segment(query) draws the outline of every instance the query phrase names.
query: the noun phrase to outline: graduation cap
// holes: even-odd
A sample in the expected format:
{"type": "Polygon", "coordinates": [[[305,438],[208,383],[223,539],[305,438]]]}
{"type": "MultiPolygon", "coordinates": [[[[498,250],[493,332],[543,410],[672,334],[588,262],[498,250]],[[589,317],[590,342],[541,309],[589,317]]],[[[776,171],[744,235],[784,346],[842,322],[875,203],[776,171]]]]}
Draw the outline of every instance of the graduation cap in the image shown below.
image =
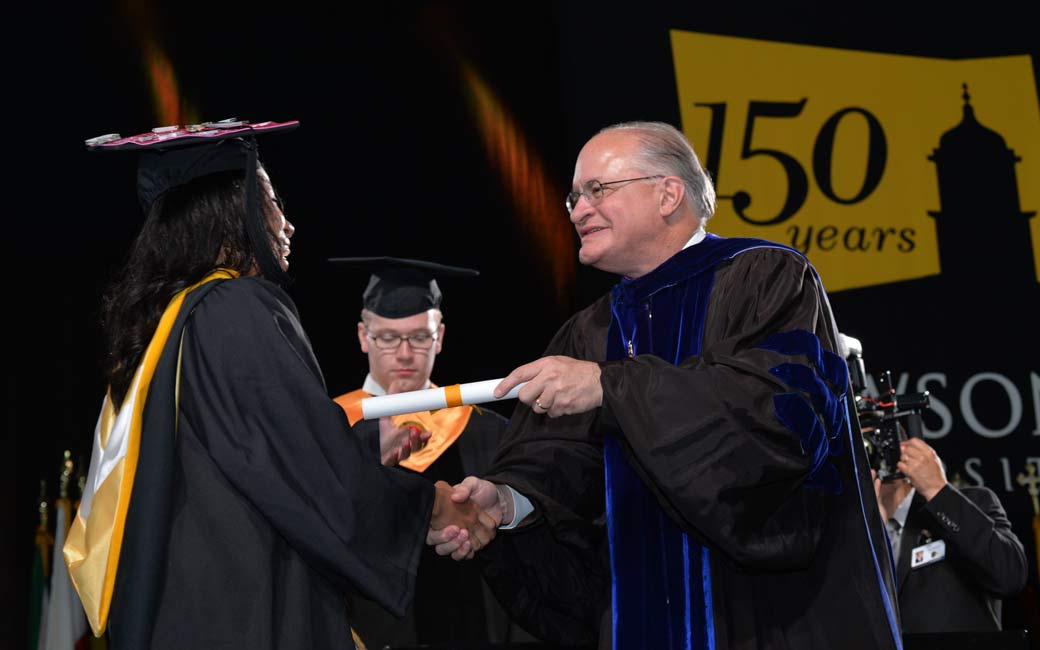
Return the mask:
{"type": "Polygon", "coordinates": [[[231,119],[183,126],[158,127],[148,132],[124,138],[117,134],[108,134],[85,140],[88,150],[96,152],[132,152],[140,155],[137,176],[137,195],[143,210],[146,214],[156,199],[166,191],[207,175],[228,171],[242,171],[245,179],[247,229],[256,253],[258,265],[266,278],[283,284],[289,279],[270,251],[267,226],[259,206],[256,176],[258,161],[256,135],[290,131],[298,127],[299,121],[251,123],[247,121],[231,119]]]}
{"type": "Polygon", "coordinates": [[[390,257],[342,257],[327,259],[329,263],[339,267],[362,269],[372,273],[362,297],[363,307],[379,316],[386,318],[403,318],[440,307],[442,296],[436,279],[474,277],[479,275],[478,270],[444,265],[428,261],[390,257]]]}

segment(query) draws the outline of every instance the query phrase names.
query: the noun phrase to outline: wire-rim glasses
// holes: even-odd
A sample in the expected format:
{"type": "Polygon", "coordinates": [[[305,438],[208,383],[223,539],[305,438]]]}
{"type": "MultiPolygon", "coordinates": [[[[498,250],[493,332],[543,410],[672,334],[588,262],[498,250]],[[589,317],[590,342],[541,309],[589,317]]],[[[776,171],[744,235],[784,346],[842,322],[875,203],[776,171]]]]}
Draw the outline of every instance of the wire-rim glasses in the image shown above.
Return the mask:
{"type": "Polygon", "coordinates": [[[582,191],[572,191],[566,195],[565,204],[568,213],[572,213],[581,197],[585,196],[588,202],[593,205],[599,202],[604,197],[604,188],[618,184],[651,179],[663,178],[663,175],[650,175],[648,176],[626,179],[604,182],[594,179],[587,181],[582,187],[582,191]]]}
{"type": "Polygon", "coordinates": [[[418,332],[407,335],[403,335],[387,332],[374,334],[366,330],[366,335],[374,344],[376,348],[384,351],[395,350],[400,346],[403,341],[407,341],[412,349],[417,350],[430,350],[438,337],[438,332],[418,332]]]}

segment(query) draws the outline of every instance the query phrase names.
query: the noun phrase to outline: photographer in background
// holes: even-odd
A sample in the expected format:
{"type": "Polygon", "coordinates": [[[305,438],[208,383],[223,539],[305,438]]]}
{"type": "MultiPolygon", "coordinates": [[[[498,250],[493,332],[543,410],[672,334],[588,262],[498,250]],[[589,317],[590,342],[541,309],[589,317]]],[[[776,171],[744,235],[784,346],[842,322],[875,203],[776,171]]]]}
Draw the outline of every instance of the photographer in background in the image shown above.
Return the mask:
{"type": "Polygon", "coordinates": [[[875,476],[875,488],[882,517],[886,522],[895,560],[898,598],[904,634],[1001,630],[1001,598],[1012,596],[1026,584],[1027,564],[1022,544],[1013,533],[1008,518],[995,493],[986,487],[955,487],[947,482],[942,462],[934,450],[919,437],[900,441],[901,455],[897,465],[899,473],[884,481],[875,476]]]}
{"type": "Polygon", "coordinates": [[[889,370],[877,376],[877,397],[870,397],[861,341],[856,338],[839,333],[839,344],[849,366],[850,378],[871,470],[880,513],[887,527],[895,565],[902,634],[1001,631],[1001,598],[1012,596],[1025,586],[1028,568],[1023,546],[1014,534],[1007,516],[994,491],[982,486],[958,488],[948,483],[941,458],[922,438],[922,412],[931,406],[928,392],[897,395],[889,370]]]}

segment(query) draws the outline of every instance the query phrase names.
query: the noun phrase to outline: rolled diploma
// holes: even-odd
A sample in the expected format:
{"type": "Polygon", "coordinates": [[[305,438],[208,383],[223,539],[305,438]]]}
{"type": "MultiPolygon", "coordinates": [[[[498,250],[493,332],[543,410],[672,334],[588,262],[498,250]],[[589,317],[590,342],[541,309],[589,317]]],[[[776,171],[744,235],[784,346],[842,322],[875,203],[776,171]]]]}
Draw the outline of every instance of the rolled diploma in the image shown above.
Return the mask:
{"type": "Polygon", "coordinates": [[[465,405],[470,405],[516,398],[520,389],[524,386],[526,382],[518,385],[502,397],[496,398],[493,393],[494,389],[503,379],[482,381],[367,398],[360,401],[363,419],[368,420],[384,417],[465,405]]]}

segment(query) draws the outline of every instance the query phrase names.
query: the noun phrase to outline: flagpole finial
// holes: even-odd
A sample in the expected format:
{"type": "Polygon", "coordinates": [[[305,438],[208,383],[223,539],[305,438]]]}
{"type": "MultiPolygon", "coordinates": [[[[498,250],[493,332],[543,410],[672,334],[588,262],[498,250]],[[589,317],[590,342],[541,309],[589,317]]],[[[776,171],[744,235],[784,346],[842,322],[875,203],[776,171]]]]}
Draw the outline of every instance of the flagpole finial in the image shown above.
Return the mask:
{"type": "Polygon", "coordinates": [[[79,457],[79,461],[76,470],[76,485],[78,492],[77,499],[82,500],[85,489],[87,477],[87,471],[85,470],[88,466],[82,453],[79,457]]]}
{"type": "Polygon", "coordinates": [[[46,480],[40,480],[40,492],[37,501],[37,505],[39,516],[39,526],[46,528],[48,524],[48,510],[47,487],[46,480]]]}
{"type": "Polygon", "coordinates": [[[68,484],[72,477],[73,463],[71,459],[71,450],[65,450],[63,454],[62,472],[61,472],[59,488],[59,494],[60,498],[68,498],[68,484]]]}
{"type": "Polygon", "coordinates": [[[1027,493],[1031,496],[1031,498],[1035,516],[1040,516],[1040,476],[1038,476],[1037,465],[1031,462],[1027,462],[1025,474],[1019,474],[1016,479],[1017,483],[1026,488],[1027,493]]]}

